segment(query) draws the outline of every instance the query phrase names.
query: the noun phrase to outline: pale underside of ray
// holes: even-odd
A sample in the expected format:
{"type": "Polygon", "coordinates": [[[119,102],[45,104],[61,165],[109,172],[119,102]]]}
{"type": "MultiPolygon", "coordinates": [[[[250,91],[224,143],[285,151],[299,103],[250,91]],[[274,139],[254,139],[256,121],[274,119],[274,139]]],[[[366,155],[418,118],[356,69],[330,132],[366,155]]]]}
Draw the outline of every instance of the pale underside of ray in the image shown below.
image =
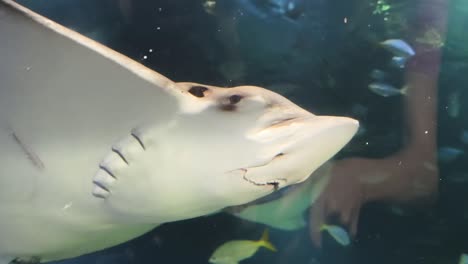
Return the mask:
{"type": "Polygon", "coordinates": [[[129,133],[136,127],[155,121],[166,123],[178,113],[178,102],[172,91],[173,82],[127,58],[95,42],[32,13],[27,16],[22,12],[23,8],[9,1],[0,2],[0,176],[0,238],[0,260],[9,257],[1,255],[4,250],[37,247],[43,237],[55,236],[60,243],[60,236],[75,236],[78,244],[83,240],[82,251],[89,252],[108,245],[101,244],[100,238],[118,241],[145,232],[156,225],[122,227],[119,233],[111,233],[113,225],[102,225],[108,216],[100,211],[91,194],[92,180],[82,175],[95,175],[100,160],[109,152],[113,143],[129,133]],[[77,227],[60,229],[60,223],[67,223],[77,227]],[[81,225],[87,225],[88,234],[80,233],[81,225]],[[77,206],[85,210],[78,213],[71,210],[77,206]],[[38,238],[31,240],[29,229],[38,238]],[[39,191],[45,191],[48,195],[38,195],[39,191]],[[57,222],[52,218],[45,215],[54,215],[57,222]],[[84,190],[90,194],[83,197],[84,190]],[[14,235],[16,239],[5,239],[14,235]]]}
{"type": "Polygon", "coordinates": [[[2,39],[0,50],[0,123],[1,163],[16,166],[0,166],[1,175],[16,174],[22,177],[2,177],[0,180],[13,180],[7,184],[0,184],[0,188],[4,186],[10,187],[1,189],[0,200],[13,202],[17,200],[28,199],[36,177],[53,169],[56,164],[65,163],[68,169],[81,170],[101,159],[112,144],[137,126],[157,120],[165,122],[177,114],[178,106],[176,98],[167,91],[173,83],[164,77],[141,66],[129,59],[55,24],[53,28],[60,32],[64,32],[73,39],[58,34],[17,12],[4,4],[0,4],[0,32],[2,39]],[[72,160],[74,164],[66,164],[68,160],[72,160]],[[85,45],[93,46],[93,51],[85,45]]]}

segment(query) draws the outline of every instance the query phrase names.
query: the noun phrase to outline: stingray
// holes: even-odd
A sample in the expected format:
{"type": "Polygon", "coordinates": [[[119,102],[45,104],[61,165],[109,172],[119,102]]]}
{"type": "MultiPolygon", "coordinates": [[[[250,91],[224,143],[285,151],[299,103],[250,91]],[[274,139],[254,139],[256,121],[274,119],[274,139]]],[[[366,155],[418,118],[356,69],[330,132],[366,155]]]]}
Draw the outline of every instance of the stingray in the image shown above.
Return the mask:
{"type": "Polygon", "coordinates": [[[290,185],[305,181],[310,174],[342,148],[354,135],[358,126],[357,121],[346,117],[318,116],[306,111],[280,95],[259,87],[247,86],[224,88],[187,82],[177,83],[106,47],[41,16],[10,0],[0,0],[0,263],[37,263],[70,258],[114,246],[141,235],[164,223],[216,213],[224,208],[251,202],[290,185]]]}

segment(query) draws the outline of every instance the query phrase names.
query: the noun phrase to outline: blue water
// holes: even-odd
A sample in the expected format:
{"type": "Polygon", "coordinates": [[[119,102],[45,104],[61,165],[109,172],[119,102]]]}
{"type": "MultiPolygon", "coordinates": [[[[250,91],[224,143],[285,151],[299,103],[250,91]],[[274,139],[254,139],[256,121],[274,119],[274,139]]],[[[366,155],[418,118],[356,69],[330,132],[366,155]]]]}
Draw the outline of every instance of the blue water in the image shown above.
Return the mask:
{"type": "MultiPolygon", "coordinates": [[[[175,81],[189,81],[221,86],[230,86],[246,84],[270,87],[305,108],[318,114],[351,116],[359,120],[365,130],[337,155],[337,159],[356,157],[383,158],[400,150],[406,141],[404,115],[404,96],[385,98],[372,93],[367,87],[371,80],[369,73],[376,68],[386,71],[390,84],[400,87],[405,83],[406,70],[389,66],[392,54],[378,46],[378,42],[390,38],[402,38],[414,43],[416,38],[408,28],[428,27],[434,21],[447,20],[445,43],[441,50],[442,55],[438,80],[437,131],[437,148],[454,147],[462,153],[449,161],[439,162],[439,193],[436,203],[428,207],[413,206],[405,207],[402,213],[392,212],[390,204],[378,202],[366,204],[360,213],[358,233],[351,246],[344,248],[335,243],[331,237],[325,235],[322,249],[317,249],[311,242],[308,228],[290,232],[270,229],[271,240],[279,250],[276,254],[264,250],[242,263],[296,263],[300,264],[379,263],[457,263],[460,254],[468,251],[468,160],[463,135],[468,128],[468,52],[466,28],[468,24],[468,3],[463,0],[420,0],[416,1],[392,0],[385,1],[393,7],[387,12],[373,14],[377,1],[363,0],[317,0],[292,1],[301,6],[292,17],[271,10],[260,4],[261,0],[218,0],[214,15],[203,9],[202,1],[184,0],[140,0],[123,9],[116,1],[104,0],[22,0],[24,4],[64,25],[93,38],[157,71],[175,81]],[[222,65],[228,62],[242,66],[223,72],[222,65]]],[[[263,225],[243,221],[226,214],[220,214],[164,225],[134,241],[104,251],[63,262],[76,263],[122,264],[127,263],[206,263],[212,251],[223,242],[234,239],[258,239],[263,231],[263,225]]],[[[338,221],[331,216],[331,222],[338,221]]]]}

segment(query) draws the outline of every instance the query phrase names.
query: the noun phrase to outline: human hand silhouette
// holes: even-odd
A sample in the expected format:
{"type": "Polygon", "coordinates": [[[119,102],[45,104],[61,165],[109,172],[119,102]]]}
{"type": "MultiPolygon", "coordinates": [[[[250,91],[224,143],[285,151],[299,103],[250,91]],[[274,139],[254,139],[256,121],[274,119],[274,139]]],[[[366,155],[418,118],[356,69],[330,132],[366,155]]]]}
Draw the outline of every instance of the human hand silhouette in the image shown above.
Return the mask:
{"type": "Polygon", "coordinates": [[[338,224],[348,230],[353,238],[357,232],[357,226],[361,207],[363,203],[363,187],[356,174],[351,174],[343,169],[347,167],[349,162],[359,162],[360,159],[349,159],[336,163],[330,172],[331,173],[330,180],[321,195],[313,205],[310,210],[310,232],[313,243],[318,247],[321,247],[322,236],[321,235],[321,228],[323,224],[327,224],[332,218],[339,222],[338,224]]]}

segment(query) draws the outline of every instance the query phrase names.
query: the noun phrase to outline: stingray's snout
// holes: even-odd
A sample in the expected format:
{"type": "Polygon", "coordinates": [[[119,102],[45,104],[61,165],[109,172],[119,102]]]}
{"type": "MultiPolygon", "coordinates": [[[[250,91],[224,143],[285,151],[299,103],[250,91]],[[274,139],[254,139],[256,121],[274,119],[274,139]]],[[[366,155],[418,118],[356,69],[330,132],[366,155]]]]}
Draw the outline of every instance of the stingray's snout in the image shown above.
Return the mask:
{"type": "Polygon", "coordinates": [[[305,117],[299,117],[274,124],[270,128],[263,131],[262,139],[268,142],[270,155],[273,155],[270,161],[261,166],[257,166],[248,168],[245,178],[252,182],[266,184],[271,183],[275,183],[275,188],[280,188],[285,186],[303,181],[314,171],[333,156],[347,144],[357,131],[359,125],[358,121],[351,118],[331,116],[318,116],[310,115],[305,117]]]}
{"type": "Polygon", "coordinates": [[[358,130],[359,124],[357,120],[348,117],[330,116],[314,116],[312,117],[304,118],[301,120],[295,120],[297,128],[293,132],[293,136],[289,138],[289,143],[284,152],[296,152],[300,155],[311,155],[316,160],[320,160],[322,163],[329,159],[348,143],[358,130]]]}
{"type": "Polygon", "coordinates": [[[360,123],[354,119],[346,117],[330,116],[314,116],[298,121],[299,128],[294,133],[294,137],[291,137],[288,147],[287,145],[283,152],[289,154],[290,161],[284,163],[283,166],[293,166],[297,168],[292,175],[294,175],[294,179],[289,179],[291,183],[300,182],[306,179],[314,171],[338,152],[350,141],[357,131],[360,123]]]}
{"type": "Polygon", "coordinates": [[[359,126],[359,122],[354,119],[346,117],[334,116],[314,116],[301,120],[303,124],[302,131],[303,136],[307,138],[310,137],[317,137],[312,141],[319,140],[326,144],[330,144],[329,140],[334,142],[338,145],[344,146],[354,135],[357,131],[359,126]]]}

